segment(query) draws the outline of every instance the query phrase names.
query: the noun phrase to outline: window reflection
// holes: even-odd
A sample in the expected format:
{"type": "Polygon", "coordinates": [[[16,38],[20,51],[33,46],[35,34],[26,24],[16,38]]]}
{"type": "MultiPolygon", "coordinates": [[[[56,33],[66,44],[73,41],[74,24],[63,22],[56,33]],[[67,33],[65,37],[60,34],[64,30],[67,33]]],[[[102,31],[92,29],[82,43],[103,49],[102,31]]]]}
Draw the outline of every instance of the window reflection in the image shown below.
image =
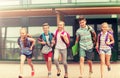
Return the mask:
{"type": "MultiPolygon", "coordinates": [[[[21,27],[0,27],[0,44],[1,42],[0,47],[0,55],[2,55],[2,59],[7,59],[5,60],[9,59],[13,59],[11,60],[15,59],[19,59],[20,54],[20,50],[17,42],[19,35],[20,37],[19,31],[21,27]]],[[[36,59],[40,60],[43,60],[43,57],[41,52],[40,51],[41,45],[37,43],[37,39],[42,32],[43,34],[42,26],[34,26],[32,27],[28,27],[28,33],[33,36],[34,39],[36,39],[36,42],[35,46],[34,55],[33,59],[38,60],[36,59]]],[[[73,30],[72,26],[65,26],[65,30],[71,35],[69,36],[73,36],[73,30]]],[[[57,28],[57,26],[51,26],[50,29],[50,31],[54,33],[57,28]]]]}
{"type": "MultiPolygon", "coordinates": [[[[42,35],[43,31],[42,27],[28,27],[28,33],[34,37],[39,37],[40,35],[41,33],[42,35]]],[[[71,35],[69,36],[73,36],[73,30],[72,26],[65,26],[65,30],[71,35]]],[[[54,33],[57,28],[57,26],[50,26],[50,30],[49,28],[50,32],[54,33]]]]}
{"type": "Polygon", "coordinates": [[[0,0],[0,6],[9,5],[19,5],[20,4],[20,0],[0,0]]]}
{"type": "Polygon", "coordinates": [[[19,33],[21,27],[7,27],[7,32],[6,30],[7,34],[6,33],[7,36],[5,37],[19,37],[20,34],[19,33]]]}
{"type": "Polygon", "coordinates": [[[41,0],[31,0],[31,3],[34,4],[39,4],[52,3],[60,3],[60,0],[51,0],[53,1],[49,0],[43,0],[45,1],[41,0]]]}

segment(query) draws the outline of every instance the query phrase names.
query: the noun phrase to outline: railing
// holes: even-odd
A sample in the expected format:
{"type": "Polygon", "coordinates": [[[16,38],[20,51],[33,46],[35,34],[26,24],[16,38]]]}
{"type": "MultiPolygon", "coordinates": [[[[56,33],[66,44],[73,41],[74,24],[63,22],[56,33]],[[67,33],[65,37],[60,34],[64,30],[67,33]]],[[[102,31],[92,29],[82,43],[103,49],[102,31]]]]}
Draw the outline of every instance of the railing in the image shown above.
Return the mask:
{"type": "Polygon", "coordinates": [[[120,0],[0,0],[1,1],[0,4],[0,10],[10,10],[25,9],[33,9],[48,8],[63,8],[78,7],[95,7],[108,6],[106,7],[113,6],[120,6],[120,0]]]}

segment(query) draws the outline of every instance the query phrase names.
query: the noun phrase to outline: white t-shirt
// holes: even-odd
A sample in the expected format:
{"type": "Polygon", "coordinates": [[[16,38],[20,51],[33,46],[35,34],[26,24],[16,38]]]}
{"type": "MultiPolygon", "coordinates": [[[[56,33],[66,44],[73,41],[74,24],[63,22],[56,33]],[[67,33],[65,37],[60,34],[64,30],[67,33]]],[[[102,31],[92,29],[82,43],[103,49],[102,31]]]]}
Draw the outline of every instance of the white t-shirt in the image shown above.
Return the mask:
{"type": "MultiPolygon", "coordinates": [[[[59,32],[57,34],[57,39],[55,48],[60,49],[66,49],[68,47],[66,45],[61,38],[60,35],[63,31],[59,32]]],[[[67,33],[62,34],[65,35],[67,35],[67,33]]],[[[55,30],[55,32],[54,35],[56,32],[55,30]]]]}

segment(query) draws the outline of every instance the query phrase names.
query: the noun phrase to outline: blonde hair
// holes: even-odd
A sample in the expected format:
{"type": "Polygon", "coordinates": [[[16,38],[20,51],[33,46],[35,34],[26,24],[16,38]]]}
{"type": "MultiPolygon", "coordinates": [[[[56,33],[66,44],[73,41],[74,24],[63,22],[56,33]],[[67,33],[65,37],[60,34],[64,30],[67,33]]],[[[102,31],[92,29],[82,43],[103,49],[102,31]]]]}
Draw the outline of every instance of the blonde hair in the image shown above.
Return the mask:
{"type": "Polygon", "coordinates": [[[106,22],[104,22],[100,25],[102,26],[107,25],[109,27],[108,23],[106,22]]]}
{"type": "Polygon", "coordinates": [[[22,27],[20,30],[20,33],[22,31],[27,33],[27,29],[22,27]]]}
{"type": "Polygon", "coordinates": [[[23,42],[25,48],[27,45],[27,40],[26,42],[27,35],[27,29],[26,28],[22,28],[21,27],[20,32],[25,32],[26,34],[26,35],[23,39],[23,42]]]}
{"type": "Polygon", "coordinates": [[[63,26],[65,26],[65,22],[64,21],[60,21],[59,24],[63,24],[63,26]]]}

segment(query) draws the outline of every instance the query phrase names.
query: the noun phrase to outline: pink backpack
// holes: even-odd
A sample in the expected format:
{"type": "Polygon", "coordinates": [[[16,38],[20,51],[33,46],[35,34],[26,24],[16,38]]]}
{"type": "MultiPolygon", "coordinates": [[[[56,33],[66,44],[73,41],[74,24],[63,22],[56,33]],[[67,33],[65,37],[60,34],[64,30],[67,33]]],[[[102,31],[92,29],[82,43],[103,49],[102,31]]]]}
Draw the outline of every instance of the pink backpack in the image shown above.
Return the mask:
{"type": "MultiPolygon", "coordinates": [[[[62,34],[66,33],[69,41],[69,43],[66,43],[64,39],[63,38],[62,36],[61,38],[62,40],[66,45],[68,48],[70,45],[70,34],[65,31],[64,31],[60,34],[62,34]]],[[[55,36],[55,41],[57,41],[57,37],[58,31],[57,29],[55,32],[54,38],[55,36]]]]}

